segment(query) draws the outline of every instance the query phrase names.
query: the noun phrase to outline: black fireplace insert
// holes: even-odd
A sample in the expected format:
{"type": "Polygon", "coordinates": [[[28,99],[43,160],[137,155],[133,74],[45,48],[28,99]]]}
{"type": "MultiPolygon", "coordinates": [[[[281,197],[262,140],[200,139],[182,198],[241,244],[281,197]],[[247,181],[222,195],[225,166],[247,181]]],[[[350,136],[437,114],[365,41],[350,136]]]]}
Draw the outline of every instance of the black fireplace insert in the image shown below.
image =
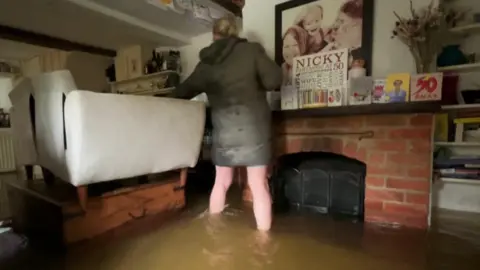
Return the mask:
{"type": "Polygon", "coordinates": [[[274,208],[276,212],[282,212],[288,210],[293,210],[306,211],[327,214],[338,214],[356,217],[363,219],[364,208],[366,164],[360,161],[345,156],[332,153],[322,152],[301,152],[299,153],[284,155],[278,160],[276,168],[272,176],[270,186],[274,204],[274,208]]]}

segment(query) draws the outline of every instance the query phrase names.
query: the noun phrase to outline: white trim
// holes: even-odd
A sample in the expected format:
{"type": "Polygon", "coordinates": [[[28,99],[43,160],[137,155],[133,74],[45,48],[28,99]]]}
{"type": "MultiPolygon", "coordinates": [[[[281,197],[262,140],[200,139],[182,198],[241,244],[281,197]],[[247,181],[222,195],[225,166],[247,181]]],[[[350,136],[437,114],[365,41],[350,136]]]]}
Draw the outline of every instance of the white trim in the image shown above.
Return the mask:
{"type": "Polygon", "coordinates": [[[465,179],[449,178],[440,178],[438,179],[442,182],[450,183],[467,184],[476,185],[480,185],[480,180],[469,179],[465,179]]]}

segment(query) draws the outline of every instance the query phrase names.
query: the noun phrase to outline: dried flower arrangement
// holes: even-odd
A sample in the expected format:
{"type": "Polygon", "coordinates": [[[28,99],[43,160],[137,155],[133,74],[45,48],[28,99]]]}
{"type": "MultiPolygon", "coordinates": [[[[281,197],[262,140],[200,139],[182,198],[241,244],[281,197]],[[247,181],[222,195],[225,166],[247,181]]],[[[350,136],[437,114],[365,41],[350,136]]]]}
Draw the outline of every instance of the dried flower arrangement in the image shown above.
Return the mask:
{"type": "Polygon", "coordinates": [[[392,32],[392,38],[397,38],[407,45],[411,52],[415,60],[416,64],[417,73],[429,73],[434,58],[448,41],[449,28],[453,27],[465,14],[451,9],[448,10],[441,5],[435,6],[432,0],[429,5],[417,11],[413,7],[412,0],[410,0],[410,6],[411,18],[402,18],[395,11],[394,13],[398,20],[395,24],[395,28],[392,32]]]}

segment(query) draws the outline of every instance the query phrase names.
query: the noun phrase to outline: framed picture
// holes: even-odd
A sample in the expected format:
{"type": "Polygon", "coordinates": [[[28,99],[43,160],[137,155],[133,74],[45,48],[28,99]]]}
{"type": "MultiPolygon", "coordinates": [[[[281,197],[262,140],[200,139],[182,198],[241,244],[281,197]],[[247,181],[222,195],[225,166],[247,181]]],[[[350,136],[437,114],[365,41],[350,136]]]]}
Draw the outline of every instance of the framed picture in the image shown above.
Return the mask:
{"type": "Polygon", "coordinates": [[[374,0],[291,0],[276,6],[275,15],[275,58],[277,63],[282,66],[284,77],[283,85],[291,85],[292,62],[294,57],[347,48],[350,49],[350,62],[356,59],[364,59],[368,75],[371,71],[372,55],[374,0]]]}

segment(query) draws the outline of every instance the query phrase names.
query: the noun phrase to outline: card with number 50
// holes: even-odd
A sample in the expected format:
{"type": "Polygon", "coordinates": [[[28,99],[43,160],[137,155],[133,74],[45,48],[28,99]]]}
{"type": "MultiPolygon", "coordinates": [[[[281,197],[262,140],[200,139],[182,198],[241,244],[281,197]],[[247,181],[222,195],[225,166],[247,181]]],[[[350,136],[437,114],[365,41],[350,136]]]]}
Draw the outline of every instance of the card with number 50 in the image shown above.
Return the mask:
{"type": "Polygon", "coordinates": [[[431,73],[429,74],[425,74],[413,75],[411,79],[410,96],[410,101],[433,101],[442,99],[442,89],[443,73],[431,73]]]}

